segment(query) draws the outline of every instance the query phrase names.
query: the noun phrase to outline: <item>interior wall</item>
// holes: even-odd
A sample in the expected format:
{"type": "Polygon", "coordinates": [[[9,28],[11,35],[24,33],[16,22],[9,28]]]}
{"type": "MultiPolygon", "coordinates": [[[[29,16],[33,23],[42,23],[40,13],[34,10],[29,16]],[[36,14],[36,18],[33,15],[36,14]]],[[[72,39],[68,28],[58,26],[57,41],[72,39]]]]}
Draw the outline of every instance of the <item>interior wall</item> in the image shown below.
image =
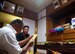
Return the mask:
{"type": "Polygon", "coordinates": [[[38,36],[37,41],[40,42],[45,42],[46,40],[46,35],[45,37],[46,33],[46,9],[42,10],[38,15],[38,36]]]}
{"type": "Polygon", "coordinates": [[[34,20],[34,21],[37,20],[37,14],[29,10],[25,9],[24,10],[23,17],[25,17],[29,19],[34,20]]]}
{"type": "Polygon", "coordinates": [[[46,35],[45,37],[46,31],[46,17],[44,17],[44,18],[38,21],[38,36],[37,41],[40,42],[45,42],[46,40],[46,35]]]}
{"type": "MultiPolygon", "coordinates": [[[[35,32],[35,21],[30,19],[25,18],[21,19],[23,20],[24,25],[28,25],[29,27],[29,34],[32,36],[35,32]]],[[[33,46],[30,48],[32,53],[33,53],[33,46]]]]}
{"type": "Polygon", "coordinates": [[[29,27],[29,34],[32,35],[34,34],[35,30],[35,22],[36,21],[32,20],[26,18],[23,18],[23,21],[24,25],[28,25],[29,27]]]}
{"type": "Polygon", "coordinates": [[[2,12],[0,12],[0,22],[9,23],[14,20],[16,19],[20,19],[23,20],[21,19],[23,18],[19,17],[9,14],[2,12]]]}
{"type": "Polygon", "coordinates": [[[22,18],[20,17],[15,16],[7,13],[1,12],[0,13],[0,28],[4,26],[12,21],[16,19],[18,19],[22,20],[22,18]]]}
{"type": "MultiPolygon", "coordinates": [[[[38,33],[37,42],[46,42],[46,9],[42,10],[38,15],[38,33]]],[[[46,54],[46,50],[43,50],[37,49],[37,52],[39,52],[43,54],[46,54]]]]}

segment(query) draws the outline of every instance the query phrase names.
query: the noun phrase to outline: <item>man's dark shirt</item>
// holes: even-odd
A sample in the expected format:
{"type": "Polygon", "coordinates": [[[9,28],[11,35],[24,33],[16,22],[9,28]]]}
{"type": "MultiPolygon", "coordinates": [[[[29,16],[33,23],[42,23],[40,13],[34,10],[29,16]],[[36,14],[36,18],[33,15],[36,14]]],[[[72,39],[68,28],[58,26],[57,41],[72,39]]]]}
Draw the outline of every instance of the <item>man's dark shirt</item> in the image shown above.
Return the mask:
{"type": "MultiPolygon", "coordinates": [[[[16,39],[19,41],[21,41],[29,37],[31,35],[27,34],[26,34],[22,32],[22,33],[17,34],[16,39]]],[[[26,44],[22,46],[20,47],[22,47],[26,45],[26,44]]]]}

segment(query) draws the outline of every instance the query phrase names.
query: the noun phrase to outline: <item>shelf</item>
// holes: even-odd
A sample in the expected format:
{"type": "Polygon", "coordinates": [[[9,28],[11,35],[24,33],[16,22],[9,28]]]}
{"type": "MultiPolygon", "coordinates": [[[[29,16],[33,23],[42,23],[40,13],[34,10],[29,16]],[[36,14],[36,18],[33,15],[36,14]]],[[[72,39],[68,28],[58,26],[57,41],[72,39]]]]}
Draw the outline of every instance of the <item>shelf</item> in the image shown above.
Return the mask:
{"type": "Polygon", "coordinates": [[[63,34],[68,34],[75,33],[75,29],[66,29],[68,30],[64,30],[63,34]]]}
{"type": "Polygon", "coordinates": [[[69,29],[65,30],[62,32],[60,32],[56,33],[58,32],[50,34],[48,37],[48,41],[62,41],[69,40],[70,39],[75,41],[75,29],[69,29]]]}
{"type": "Polygon", "coordinates": [[[67,29],[62,32],[60,32],[50,33],[50,35],[54,36],[58,36],[62,34],[70,34],[75,33],[75,29],[67,29]]]}
{"type": "MultiPolygon", "coordinates": [[[[75,44],[73,45],[67,44],[69,45],[58,45],[54,44],[56,45],[36,45],[36,49],[49,50],[50,53],[51,50],[61,52],[63,54],[75,54],[75,44]]],[[[49,52],[48,54],[50,54],[49,52]]]]}
{"type": "Polygon", "coordinates": [[[75,39],[75,29],[67,29],[67,30],[65,30],[62,32],[49,33],[49,29],[52,29],[53,27],[56,27],[57,25],[62,25],[66,23],[67,23],[66,20],[72,18],[72,17],[75,17],[75,0],[69,0],[70,1],[64,4],[61,4],[60,7],[59,7],[55,9],[53,7],[50,6],[47,8],[47,41],[64,41],[65,40],[73,39],[74,40],[75,39]],[[58,20],[58,21],[53,21],[53,20],[58,20]],[[59,19],[59,20],[58,19],[59,19]],[[54,23],[55,22],[55,23],[54,23]],[[52,27],[51,27],[52,26],[52,27]]]}
{"type": "Polygon", "coordinates": [[[64,17],[72,14],[75,13],[75,6],[74,8],[75,4],[75,0],[71,0],[73,1],[70,1],[67,3],[63,5],[62,5],[56,9],[54,10],[52,10],[54,11],[47,16],[55,18],[58,17],[56,18],[61,18],[62,17],[63,18],[64,17]],[[70,12],[70,10],[71,10],[71,11],[70,12]]]}

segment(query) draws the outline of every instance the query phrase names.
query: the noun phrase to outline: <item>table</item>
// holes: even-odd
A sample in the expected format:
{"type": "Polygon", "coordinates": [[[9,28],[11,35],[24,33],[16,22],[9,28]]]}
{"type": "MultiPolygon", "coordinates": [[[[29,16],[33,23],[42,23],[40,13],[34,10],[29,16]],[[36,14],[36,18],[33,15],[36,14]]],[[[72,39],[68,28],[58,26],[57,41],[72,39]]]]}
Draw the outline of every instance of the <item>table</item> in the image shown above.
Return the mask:
{"type": "Polygon", "coordinates": [[[59,53],[66,54],[75,54],[75,44],[70,44],[58,45],[54,44],[52,45],[36,45],[35,49],[40,49],[47,50],[47,54],[51,54],[51,50],[61,52],[59,53]]]}

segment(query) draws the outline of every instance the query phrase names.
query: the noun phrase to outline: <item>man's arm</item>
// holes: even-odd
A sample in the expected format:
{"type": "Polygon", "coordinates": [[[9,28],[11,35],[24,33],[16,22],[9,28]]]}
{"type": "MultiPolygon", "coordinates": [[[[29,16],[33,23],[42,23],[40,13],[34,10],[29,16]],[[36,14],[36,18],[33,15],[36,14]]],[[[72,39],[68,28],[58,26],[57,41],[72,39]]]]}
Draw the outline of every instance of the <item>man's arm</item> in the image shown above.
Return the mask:
{"type": "Polygon", "coordinates": [[[34,41],[30,41],[32,42],[28,42],[22,49],[22,50],[21,54],[25,54],[29,48],[31,46],[32,46],[34,41]]]}
{"type": "Polygon", "coordinates": [[[19,45],[22,46],[28,42],[32,37],[33,36],[29,36],[29,37],[21,41],[19,41],[19,45]]]}
{"type": "Polygon", "coordinates": [[[32,46],[34,41],[37,36],[37,34],[34,34],[34,35],[29,41],[26,46],[22,48],[22,50],[21,54],[25,54],[29,48],[31,46],[32,46]]]}
{"type": "Polygon", "coordinates": [[[22,51],[22,49],[18,43],[18,42],[15,37],[15,34],[11,32],[7,33],[1,36],[3,37],[1,38],[3,42],[3,46],[6,51],[10,54],[20,54],[22,51]]]}

